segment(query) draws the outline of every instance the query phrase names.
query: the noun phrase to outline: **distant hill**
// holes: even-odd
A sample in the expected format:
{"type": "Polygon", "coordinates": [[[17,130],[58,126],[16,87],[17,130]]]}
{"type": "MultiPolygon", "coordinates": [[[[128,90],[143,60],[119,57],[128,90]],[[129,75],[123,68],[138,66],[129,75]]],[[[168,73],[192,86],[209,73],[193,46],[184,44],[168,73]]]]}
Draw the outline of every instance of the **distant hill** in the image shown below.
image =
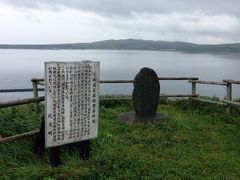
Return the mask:
{"type": "Polygon", "coordinates": [[[112,40],[98,41],[90,43],[77,43],[55,44],[43,44],[45,45],[29,44],[28,45],[22,44],[15,45],[9,44],[0,44],[0,49],[47,49],[51,50],[62,49],[94,49],[115,50],[138,50],[161,51],[177,51],[193,53],[201,53],[205,52],[214,53],[240,53],[240,43],[229,44],[225,44],[209,45],[207,44],[203,45],[185,42],[175,41],[176,42],[164,41],[141,40],[137,39],[125,39],[121,40],[112,40]]]}

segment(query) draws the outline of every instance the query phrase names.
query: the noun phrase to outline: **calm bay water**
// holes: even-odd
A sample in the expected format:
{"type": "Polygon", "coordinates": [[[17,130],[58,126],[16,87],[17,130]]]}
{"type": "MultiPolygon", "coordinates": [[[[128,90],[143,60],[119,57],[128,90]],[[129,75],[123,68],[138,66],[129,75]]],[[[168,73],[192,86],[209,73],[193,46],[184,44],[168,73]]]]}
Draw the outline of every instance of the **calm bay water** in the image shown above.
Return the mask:
{"type": "MultiPolygon", "coordinates": [[[[153,51],[101,50],[15,50],[11,49],[7,50],[0,50],[0,89],[9,88],[31,88],[31,78],[40,78],[44,77],[44,61],[78,61],[87,60],[100,61],[100,78],[106,80],[122,79],[123,80],[133,79],[134,77],[142,67],[149,67],[155,70],[158,75],[164,77],[169,76],[176,77],[181,76],[194,77],[198,77],[202,80],[222,81],[222,79],[231,79],[240,80],[240,54],[223,54],[219,55],[207,54],[189,54],[177,52],[153,51]]],[[[191,93],[191,85],[186,81],[160,81],[161,93],[170,94],[174,94],[191,93]]],[[[100,90],[102,94],[131,94],[133,86],[130,84],[110,84],[108,85],[101,85],[100,90]]],[[[200,95],[224,97],[226,93],[226,87],[209,85],[197,85],[197,91],[200,95]]],[[[4,101],[32,97],[32,93],[0,93],[0,101],[4,101]]],[[[233,88],[233,97],[235,98],[240,97],[240,86],[235,85],[233,88]]]]}

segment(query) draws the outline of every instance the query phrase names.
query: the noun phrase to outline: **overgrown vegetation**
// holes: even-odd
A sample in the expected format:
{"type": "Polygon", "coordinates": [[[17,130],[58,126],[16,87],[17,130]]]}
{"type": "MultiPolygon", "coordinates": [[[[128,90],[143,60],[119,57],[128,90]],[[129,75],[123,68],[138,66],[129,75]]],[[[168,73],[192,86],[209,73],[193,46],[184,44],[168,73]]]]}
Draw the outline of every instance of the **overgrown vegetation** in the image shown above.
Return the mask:
{"type": "MultiPolygon", "coordinates": [[[[226,115],[224,107],[202,103],[198,103],[187,100],[183,100],[171,101],[167,99],[161,99],[158,110],[172,119],[167,123],[154,122],[156,123],[126,125],[118,120],[119,113],[133,110],[131,102],[123,101],[105,101],[101,102],[100,113],[100,122],[99,137],[91,141],[92,145],[91,158],[87,162],[80,159],[79,151],[77,145],[70,145],[62,147],[62,165],[56,168],[52,168],[49,164],[47,151],[43,157],[39,157],[33,153],[32,149],[34,138],[30,138],[0,145],[0,179],[53,179],[65,177],[67,179],[99,179],[114,178],[124,179],[128,178],[137,179],[137,178],[156,179],[240,179],[240,119],[239,112],[236,108],[231,116],[226,115]]],[[[3,137],[35,129],[39,126],[39,120],[43,114],[36,117],[34,113],[34,108],[32,104],[24,106],[14,107],[0,110],[0,133],[3,137]]]]}

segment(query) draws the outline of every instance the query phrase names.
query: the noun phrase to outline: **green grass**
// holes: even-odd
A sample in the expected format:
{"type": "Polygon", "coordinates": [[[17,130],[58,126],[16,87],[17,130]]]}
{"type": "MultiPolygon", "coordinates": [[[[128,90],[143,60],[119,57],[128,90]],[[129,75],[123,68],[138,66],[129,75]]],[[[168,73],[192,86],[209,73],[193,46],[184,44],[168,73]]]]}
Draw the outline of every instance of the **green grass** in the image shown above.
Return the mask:
{"type": "MultiPolygon", "coordinates": [[[[102,102],[100,109],[100,122],[99,137],[91,141],[92,145],[91,158],[87,161],[81,160],[77,146],[71,145],[62,147],[62,165],[56,168],[52,168],[49,164],[47,151],[43,157],[39,157],[33,153],[32,149],[34,138],[30,138],[0,145],[0,179],[54,179],[60,177],[64,177],[67,179],[104,179],[109,178],[116,179],[155,179],[240,179],[240,119],[239,112],[235,109],[232,116],[225,115],[225,109],[221,107],[201,103],[194,106],[187,100],[175,101],[169,101],[164,99],[157,109],[172,119],[167,123],[155,123],[127,125],[118,120],[119,113],[133,110],[131,103],[117,102],[102,102]]],[[[39,120],[42,114],[37,117],[34,114],[34,109],[32,105],[27,105],[14,108],[0,109],[0,133],[3,137],[35,129],[39,126],[39,120]]]]}

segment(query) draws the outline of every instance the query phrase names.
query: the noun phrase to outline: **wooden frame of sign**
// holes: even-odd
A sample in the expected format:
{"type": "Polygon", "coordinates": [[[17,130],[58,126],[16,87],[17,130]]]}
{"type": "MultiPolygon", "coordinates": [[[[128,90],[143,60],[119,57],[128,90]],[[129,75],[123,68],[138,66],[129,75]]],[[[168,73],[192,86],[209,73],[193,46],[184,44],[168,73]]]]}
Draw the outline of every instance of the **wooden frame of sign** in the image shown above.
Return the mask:
{"type": "Polygon", "coordinates": [[[50,148],[50,161],[53,166],[57,166],[60,162],[60,151],[58,148],[62,145],[81,141],[82,146],[80,149],[84,152],[85,155],[89,155],[90,143],[90,139],[96,138],[98,134],[99,118],[99,71],[100,63],[95,61],[69,62],[56,62],[45,62],[45,148],[50,148]]]}

